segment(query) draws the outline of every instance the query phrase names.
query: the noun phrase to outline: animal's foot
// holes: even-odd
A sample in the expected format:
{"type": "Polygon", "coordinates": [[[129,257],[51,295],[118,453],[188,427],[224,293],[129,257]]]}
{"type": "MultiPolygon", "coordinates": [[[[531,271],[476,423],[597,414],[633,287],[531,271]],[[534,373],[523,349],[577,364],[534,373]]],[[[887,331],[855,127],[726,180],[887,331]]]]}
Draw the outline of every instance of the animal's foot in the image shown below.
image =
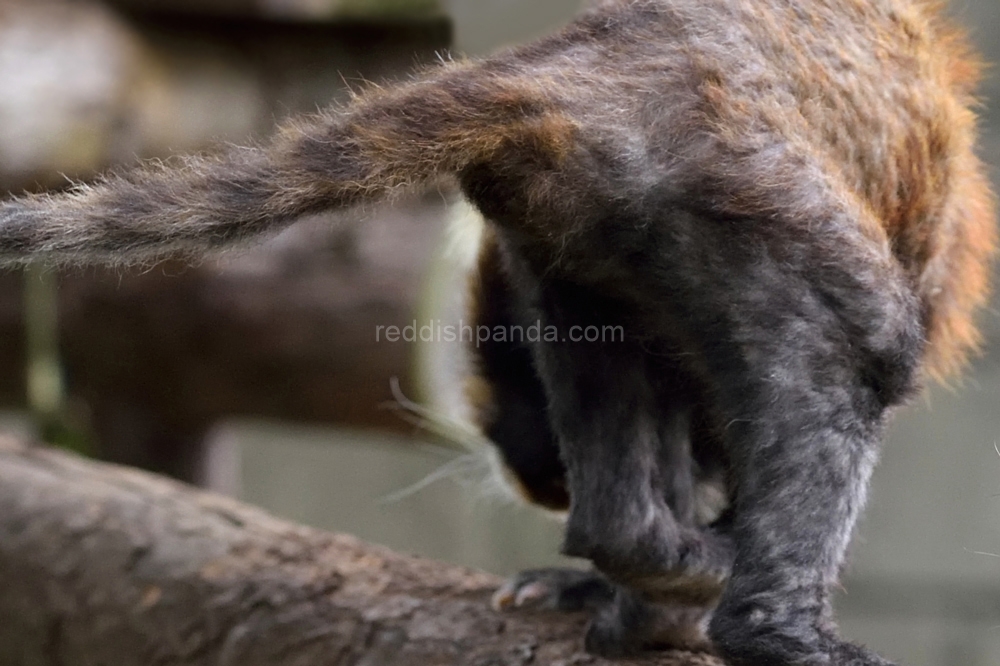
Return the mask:
{"type": "Polygon", "coordinates": [[[895,664],[886,659],[863,647],[836,639],[831,639],[833,643],[830,650],[831,660],[831,666],[895,666],[895,664]]]}
{"type": "Polygon", "coordinates": [[[710,608],[696,605],[653,603],[627,588],[618,587],[614,601],[600,608],[595,614],[585,638],[587,652],[612,659],[624,658],[655,650],[678,650],[712,653],[712,647],[707,635],[707,627],[711,612],[710,608]]]}
{"type": "Polygon", "coordinates": [[[570,612],[588,610],[594,614],[586,635],[585,646],[588,652],[609,658],[621,658],[656,649],[682,649],[696,651],[710,651],[711,647],[705,633],[710,611],[707,607],[678,604],[651,603],[634,591],[611,583],[603,576],[595,572],[566,569],[537,569],[523,572],[508,580],[494,595],[492,604],[496,610],[535,609],[570,612]]]}
{"type": "Polygon", "coordinates": [[[780,624],[767,621],[763,613],[731,614],[725,604],[715,612],[708,632],[721,655],[730,666],[758,666],[762,664],[772,664],[776,666],[896,666],[891,662],[864,647],[843,641],[828,628],[817,629],[813,622],[805,618],[800,622],[795,621],[794,615],[780,624]]]}
{"type": "Polygon", "coordinates": [[[568,526],[563,548],[563,554],[589,559],[600,572],[615,583],[641,593],[646,600],[671,604],[711,606],[716,602],[730,576],[735,550],[730,535],[707,528],[696,528],[666,524],[626,541],[609,536],[581,519],[577,524],[568,526]]]}
{"type": "Polygon", "coordinates": [[[492,604],[495,609],[501,611],[521,608],[565,611],[571,612],[598,608],[611,602],[614,596],[613,584],[596,572],[571,569],[549,568],[524,571],[507,580],[501,588],[493,595],[492,604]]]}

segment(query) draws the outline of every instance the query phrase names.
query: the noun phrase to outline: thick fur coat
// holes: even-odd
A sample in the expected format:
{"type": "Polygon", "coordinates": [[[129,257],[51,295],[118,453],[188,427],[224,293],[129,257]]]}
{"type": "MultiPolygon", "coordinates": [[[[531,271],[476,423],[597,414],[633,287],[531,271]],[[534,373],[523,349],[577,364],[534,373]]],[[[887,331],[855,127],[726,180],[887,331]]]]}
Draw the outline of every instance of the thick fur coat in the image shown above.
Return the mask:
{"type": "Polygon", "coordinates": [[[916,0],[609,0],[598,3],[559,34],[478,62],[443,65],[405,84],[367,90],[348,105],[289,126],[266,145],[141,167],[65,193],[0,202],[0,264],[138,262],[176,254],[195,255],[279,228],[306,213],[383,202],[402,190],[449,178],[490,222],[475,289],[479,319],[513,326],[538,320],[562,330],[594,324],[622,326],[626,339],[603,345],[566,339],[495,344],[480,351],[480,420],[532,497],[549,505],[569,504],[564,551],[593,561],[599,573],[585,578],[539,571],[515,582],[501,600],[549,593],[556,606],[586,596],[599,608],[587,642],[593,650],[616,654],[658,645],[709,641],[734,666],[795,665],[869,666],[888,662],[837,637],[828,604],[890,412],[915,393],[925,375],[945,377],[959,369],[978,340],[972,317],[985,300],[994,240],[994,201],[976,151],[974,86],[980,69],[961,36],[932,7],[916,0]],[[722,481],[729,507],[708,519],[698,509],[698,488],[722,481]]]}

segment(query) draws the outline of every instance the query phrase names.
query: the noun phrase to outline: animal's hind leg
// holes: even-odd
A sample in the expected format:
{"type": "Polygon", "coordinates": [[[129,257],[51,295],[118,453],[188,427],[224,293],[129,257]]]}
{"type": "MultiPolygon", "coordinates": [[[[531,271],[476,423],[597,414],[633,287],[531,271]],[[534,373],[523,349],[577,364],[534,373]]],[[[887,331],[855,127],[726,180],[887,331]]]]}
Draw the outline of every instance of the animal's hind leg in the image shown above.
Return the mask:
{"type": "Polygon", "coordinates": [[[670,221],[672,233],[657,248],[660,255],[649,271],[663,281],[657,291],[664,318],[685,337],[690,352],[689,361],[705,380],[714,418],[723,435],[735,491],[732,533],[737,551],[731,577],[711,620],[710,635],[724,659],[735,666],[872,666],[888,664],[880,658],[837,637],[829,601],[856,518],[862,507],[887,412],[912,392],[923,344],[919,303],[887,248],[864,237],[852,220],[816,219],[810,235],[795,227],[782,234],[776,221],[701,219],[679,211],[670,221]]]}
{"type": "MultiPolygon", "coordinates": [[[[593,612],[593,620],[586,640],[590,650],[609,655],[619,655],[659,646],[706,648],[707,607],[700,603],[656,604],[610,580],[598,572],[563,569],[537,569],[523,572],[509,579],[493,598],[497,610],[535,609],[593,612]]],[[[496,445],[505,468],[528,499],[555,509],[567,509],[569,501],[564,468],[556,439],[548,420],[548,399],[528,347],[508,338],[499,340],[492,337],[469,350],[475,353],[474,367],[485,389],[478,391],[479,424],[496,445]]],[[[650,473],[660,477],[659,489],[666,505],[688,519],[693,513],[691,457],[688,444],[686,406],[663,395],[665,411],[676,410],[676,417],[658,426],[659,441],[650,473]]],[[[526,329],[534,322],[512,290],[495,241],[487,236],[473,287],[473,313],[476,324],[511,331],[516,325],[526,329]]],[[[636,483],[652,483],[652,479],[639,479],[636,483]]]]}
{"type": "MultiPolygon", "coordinates": [[[[656,364],[640,342],[627,336],[629,308],[615,299],[604,298],[587,287],[549,279],[538,288],[537,304],[545,325],[559,337],[536,345],[536,362],[549,399],[550,418],[559,441],[567,471],[571,502],[564,543],[565,554],[590,559],[600,571],[617,583],[642,590],[648,599],[702,606],[712,606],[727,576],[732,555],[726,535],[678,519],[673,510],[680,506],[671,470],[663,467],[690,458],[686,450],[672,461],[670,447],[686,441],[690,410],[666,408],[660,402],[656,364]],[[619,324],[617,340],[587,342],[586,330],[611,330],[619,324]]],[[[690,495],[690,469],[686,488],[681,495],[690,495]]]]}
{"type": "MultiPolygon", "coordinates": [[[[470,311],[474,328],[485,327],[491,332],[504,331],[505,335],[491,335],[468,346],[472,374],[467,381],[469,398],[477,425],[495,446],[506,478],[528,501],[552,510],[564,511],[570,507],[565,468],[562,462],[556,438],[549,424],[547,395],[536,371],[528,341],[513,334],[530,329],[533,323],[511,286],[497,238],[488,229],[481,245],[477,267],[472,277],[470,311]]],[[[599,609],[612,603],[615,596],[614,585],[598,572],[569,569],[549,568],[524,571],[510,578],[493,596],[493,605],[497,610],[540,609],[570,612],[599,609]]]]}

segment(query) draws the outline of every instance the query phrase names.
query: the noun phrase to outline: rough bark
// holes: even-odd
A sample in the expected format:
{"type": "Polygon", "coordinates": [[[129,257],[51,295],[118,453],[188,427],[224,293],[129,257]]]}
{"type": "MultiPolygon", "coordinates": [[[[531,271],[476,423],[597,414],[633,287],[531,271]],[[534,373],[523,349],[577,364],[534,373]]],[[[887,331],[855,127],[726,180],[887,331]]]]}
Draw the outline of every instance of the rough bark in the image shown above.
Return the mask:
{"type": "MultiPolygon", "coordinates": [[[[248,506],[136,470],[91,462],[66,453],[0,438],[0,663],[39,666],[109,664],[119,665],[308,665],[416,666],[450,664],[505,666],[606,663],[579,652],[585,617],[550,613],[496,614],[486,603],[498,581],[489,575],[390,552],[354,539],[289,524],[248,506]]],[[[708,654],[662,653],[644,662],[661,666],[721,666],[708,654]]]]}

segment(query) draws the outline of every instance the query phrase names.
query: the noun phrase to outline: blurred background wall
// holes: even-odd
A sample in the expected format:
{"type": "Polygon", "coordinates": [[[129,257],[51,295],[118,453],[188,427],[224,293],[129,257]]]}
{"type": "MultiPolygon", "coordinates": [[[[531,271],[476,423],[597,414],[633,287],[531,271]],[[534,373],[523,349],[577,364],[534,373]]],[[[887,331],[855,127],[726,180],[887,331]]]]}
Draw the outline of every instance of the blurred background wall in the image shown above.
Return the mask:
{"type": "MultiPolygon", "coordinates": [[[[405,324],[432,311],[432,285],[440,285],[442,231],[450,208],[438,192],[377,212],[365,225],[341,225],[330,219],[307,220],[261,247],[189,267],[170,264],[139,272],[76,271],[60,274],[0,274],[0,408],[7,409],[2,428],[35,431],[104,458],[151,468],[228,492],[290,518],[360,536],[398,549],[504,573],[558,561],[559,523],[506,498],[481,451],[463,452],[403,419],[389,381],[399,376],[404,395],[420,393],[413,345],[374,343],[374,325],[405,324]]],[[[415,63],[432,61],[445,48],[475,55],[545,33],[570,18],[577,0],[118,0],[108,5],[0,0],[0,188],[12,191],[62,186],[64,175],[85,178],[111,165],[265,135],[280,119],[344,97],[346,86],[405,75],[415,63]]],[[[896,420],[838,605],[846,632],[909,666],[983,666],[1000,663],[1000,321],[995,311],[986,315],[987,348],[964,383],[935,390],[896,420]]],[[[991,61],[1000,63],[1000,4],[995,0],[964,0],[952,8],[991,61]]],[[[995,67],[984,88],[983,155],[1000,166],[1000,78],[995,67]]]]}

